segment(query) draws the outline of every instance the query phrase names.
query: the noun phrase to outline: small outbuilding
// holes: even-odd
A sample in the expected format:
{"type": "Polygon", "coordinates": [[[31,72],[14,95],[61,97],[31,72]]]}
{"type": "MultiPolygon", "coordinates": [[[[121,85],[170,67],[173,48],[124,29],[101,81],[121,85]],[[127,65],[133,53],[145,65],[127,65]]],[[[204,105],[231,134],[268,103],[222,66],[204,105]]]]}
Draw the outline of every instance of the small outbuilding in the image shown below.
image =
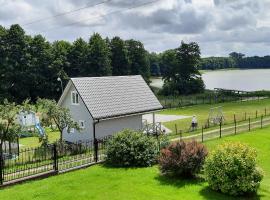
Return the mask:
{"type": "Polygon", "coordinates": [[[81,128],[81,131],[71,130],[69,134],[66,129],[63,135],[63,139],[70,142],[82,141],[102,138],[113,134],[127,128],[137,130],[143,129],[142,115],[146,113],[152,113],[162,109],[163,107],[158,100],[142,77],[139,74],[134,76],[118,76],[96,77],[71,78],[58,102],[58,105],[69,109],[74,120],[78,122],[81,128]]]}

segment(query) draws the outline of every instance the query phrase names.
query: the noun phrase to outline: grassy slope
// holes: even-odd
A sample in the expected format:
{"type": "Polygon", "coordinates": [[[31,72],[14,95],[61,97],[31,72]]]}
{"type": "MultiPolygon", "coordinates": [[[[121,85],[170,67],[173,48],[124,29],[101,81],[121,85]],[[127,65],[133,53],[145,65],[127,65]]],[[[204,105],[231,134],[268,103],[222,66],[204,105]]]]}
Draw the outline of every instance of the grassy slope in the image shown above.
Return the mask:
{"type": "MultiPolygon", "coordinates": [[[[136,200],[146,199],[153,200],[161,200],[166,199],[171,200],[182,199],[189,200],[212,199],[219,200],[237,199],[219,194],[210,190],[205,182],[198,180],[189,181],[185,180],[170,180],[159,175],[157,167],[133,169],[121,169],[107,168],[101,165],[97,165],[86,169],[68,173],[38,181],[34,181],[4,189],[0,191],[0,199],[11,199],[15,200],[36,199],[48,200],[52,199],[59,200],[83,199],[104,200],[119,200],[123,199],[136,200]]],[[[270,159],[269,155],[270,149],[270,128],[255,131],[248,133],[207,142],[207,146],[211,149],[214,149],[216,145],[226,141],[242,141],[256,148],[258,152],[258,162],[265,172],[265,176],[259,191],[259,198],[264,199],[270,199],[270,159]]]]}
{"type": "MultiPolygon", "coordinates": [[[[223,112],[225,117],[226,123],[232,123],[234,118],[234,114],[236,114],[237,121],[238,120],[243,120],[245,116],[245,111],[247,114],[247,118],[249,117],[254,118],[256,114],[256,109],[258,112],[258,116],[263,115],[265,111],[264,110],[266,107],[268,115],[270,112],[270,99],[265,99],[263,100],[257,100],[245,102],[236,102],[226,103],[214,104],[210,105],[210,104],[199,105],[182,108],[171,109],[165,110],[160,112],[160,114],[183,115],[190,116],[196,115],[198,119],[199,127],[200,127],[206,124],[209,115],[210,109],[210,108],[220,106],[224,107],[223,108],[223,112]]],[[[175,124],[177,124],[178,130],[185,130],[189,128],[191,123],[191,118],[187,118],[187,119],[178,120],[164,123],[164,125],[170,129],[174,132],[175,132],[175,124]]]]}

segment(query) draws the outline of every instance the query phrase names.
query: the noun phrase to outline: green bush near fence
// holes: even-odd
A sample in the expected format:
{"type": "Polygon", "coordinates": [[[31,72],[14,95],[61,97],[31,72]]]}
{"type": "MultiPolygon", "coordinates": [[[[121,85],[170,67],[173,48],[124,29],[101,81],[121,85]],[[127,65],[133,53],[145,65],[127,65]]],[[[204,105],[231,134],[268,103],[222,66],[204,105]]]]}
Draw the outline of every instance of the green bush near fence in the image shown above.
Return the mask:
{"type": "Polygon", "coordinates": [[[222,193],[231,195],[235,196],[242,195],[248,193],[253,193],[257,192],[261,181],[263,177],[261,170],[257,168],[256,163],[256,151],[248,146],[240,143],[225,143],[217,148],[206,160],[204,168],[206,180],[208,181],[209,185],[213,190],[222,192],[222,193]]]}
{"type": "Polygon", "coordinates": [[[107,158],[106,159],[107,163],[114,166],[123,167],[127,167],[131,166],[142,167],[149,166],[153,165],[156,161],[158,153],[158,147],[156,139],[141,132],[127,129],[115,135],[108,141],[106,149],[106,154],[107,158]]]}

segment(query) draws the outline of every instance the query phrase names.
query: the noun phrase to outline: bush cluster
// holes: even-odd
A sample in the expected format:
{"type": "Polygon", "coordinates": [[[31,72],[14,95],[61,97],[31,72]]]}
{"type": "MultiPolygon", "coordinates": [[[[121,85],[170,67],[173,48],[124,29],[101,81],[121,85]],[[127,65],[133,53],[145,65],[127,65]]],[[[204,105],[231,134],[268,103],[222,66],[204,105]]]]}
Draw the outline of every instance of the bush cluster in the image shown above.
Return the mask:
{"type": "Polygon", "coordinates": [[[158,153],[158,149],[157,140],[152,137],[153,136],[148,136],[141,132],[127,129],[121,132],[120,132],[115,135],[108,141],[106,149],[106,156],[107,156],[106,160],[108,164],[115,166],[123,167],[132,166],[140,167],[151,166],[156,162],[158,153]]]}
{"type": "Polygon", "coordinates": [[[193,176],[197,173],[199,172],[203,165],[205,158],[207,154],[207,150],[204,146],[204,145],[199,143],[194,140],[186,142],[182,141],[172,143],[166,148],[162,150],[161,149],[161,154],[159,160],[159,165],[161,172],[161,173],[172,176],[183,176],[188,177],[193,176]]]}
{"type": "Polygon", "coordinates": [[[204,169],[205,171],[205,175],[210,187],[214,190],[219,191],[223,193],[236,196],[237,195],[242,195],[248,193],[256,192],[259,187],[261,181],[263,177],[262,172],[256,166],[256,152],[254,149],[242,144],[238,143],[227,143],[217,148],[206,160],[204,169]]]}

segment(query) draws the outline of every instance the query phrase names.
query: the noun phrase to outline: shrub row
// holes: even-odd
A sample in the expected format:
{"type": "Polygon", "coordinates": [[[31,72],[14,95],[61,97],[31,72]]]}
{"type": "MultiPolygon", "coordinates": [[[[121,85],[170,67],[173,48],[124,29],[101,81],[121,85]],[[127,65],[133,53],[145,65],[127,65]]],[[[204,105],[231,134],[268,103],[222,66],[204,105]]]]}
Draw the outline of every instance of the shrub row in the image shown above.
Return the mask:
{"type": "Polygon", "coordinates": [[[204,167],[204,175],[209,185],[209,187],[216,191],[231,195],[242,195],[247,193],[256,192],[263,177],[262,172],[256,165],[256,152],[254,149],[239,143],[230,143],[220,146],[214,151],[209,154],[205,146],[195,141],[180,141],[168,144],[168,140],[161,138],[161,145],[158,144],[156,139],[138,131],[125,130],[112,137],[112,138],[108,143],[106,151],[108,163],[114,166],[123,167],[131,166],[140,167],[150,166],[158,162],[161,173],[164,175],[176,177],[195,177],[204,167]],[[159,155],[159,147],[162,147],[159,155]]]}

